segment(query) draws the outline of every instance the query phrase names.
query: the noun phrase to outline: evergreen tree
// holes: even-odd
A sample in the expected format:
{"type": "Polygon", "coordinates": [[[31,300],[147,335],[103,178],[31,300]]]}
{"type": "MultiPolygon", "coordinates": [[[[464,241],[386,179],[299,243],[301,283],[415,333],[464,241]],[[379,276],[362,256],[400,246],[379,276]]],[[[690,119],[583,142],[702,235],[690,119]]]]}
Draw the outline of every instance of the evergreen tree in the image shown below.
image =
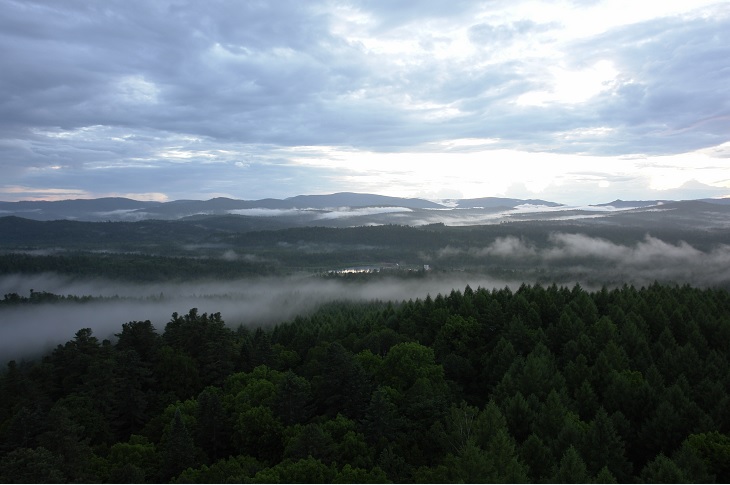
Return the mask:
{"type": "Polygon", "coordinates": [[[533,433],[524,442],[520,447],[519,455],[523,463],[527,466],[530,482],[535,483],[544,483],[549,481],[555,474],[555,460],[550,449],[539,436],[533,433]]]}
{"type": "Polygon", "coordinates": [[[314,407],[313,397],[310,382],[290,370],[285,373],[277,386],[275,403],[275,409],[283,424],[288,425],[307,422],[313,413],[314,407]]]}
{"type": "Polygon", "coordinates": [[[207,455],[211,461],[215,461],[224,456],[230,449],[229,439],[230,431],[230,425],[227,413],[224,408],[217,388],[206,388],[200,394],[197,399],[198,406],[196,431],[195,435],[196,441],[207,455]]]}
{"type": "Polygon", "coordinates": [[[615,429],[612,421],[604,409],[600,407],[587,432],[583,455],[586,459],[587,470],[590,475],[595,475],[605,466],[621,482],[627,481],[631,475],[632,467],[625,455],[625,444],[615,429]]]}
{"type": "Polygon", "coordinates": [[[182,419],[181,414],[179,409],[177,409],[173,418],[170,429],[162,445],[161,450],[160,478],[166,481],[178,475],[187,468],[197,466],[198,454],[191,435],[182,419]]]}
{"type": "Polygon", "coordinates": [[[556,474],[554,478],[554,482],[559,483],[588,483],[589,479],[589,476],[586,465],[577,450],[571,445],[565,452],[562,457],[556,474]]]}
{"type": "Polygon", "coordinates": [[[660,453],[657,457],[646,465],[641,472],[640,477],[643,483],[660,483],[664,484],[679,483],[690,483],[681,470],[671,459],[660,453]]]}
{"type": "Polygon", "coordinates": [[[42,447],[36,448],[17,448],[0,459],[0,483],[62,483],[68,480],[62,470],[63,465],[61,459],[48,450],[42,447]]]}

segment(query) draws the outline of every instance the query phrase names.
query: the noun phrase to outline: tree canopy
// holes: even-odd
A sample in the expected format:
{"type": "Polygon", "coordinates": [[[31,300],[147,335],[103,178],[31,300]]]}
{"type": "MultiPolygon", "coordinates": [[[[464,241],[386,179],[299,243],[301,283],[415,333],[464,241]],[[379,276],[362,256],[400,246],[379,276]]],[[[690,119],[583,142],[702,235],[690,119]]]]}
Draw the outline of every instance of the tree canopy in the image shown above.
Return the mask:
{"type": "Polygon", "coordinates": [[[123,323],[114,341],[101,340],[86,328],[35,362],[9,362],[0,379],[0,482],[195,482],[540,482],[730,482],[730,294],[724,290],[655,284],[640,288],[628,286],[591,292],[579,287],[524,285],[517,290],[476,288],[399,303],[335,303],[276,326],[231,329],[220,313],[175,313],[160,331],[147,320],[123,323]]]}

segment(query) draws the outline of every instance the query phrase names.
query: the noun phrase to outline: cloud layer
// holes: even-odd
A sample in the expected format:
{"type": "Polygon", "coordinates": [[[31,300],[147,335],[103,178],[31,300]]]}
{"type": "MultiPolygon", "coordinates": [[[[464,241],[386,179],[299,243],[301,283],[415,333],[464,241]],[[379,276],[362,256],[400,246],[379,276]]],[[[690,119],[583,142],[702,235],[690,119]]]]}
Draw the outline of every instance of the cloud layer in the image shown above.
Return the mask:
{"type": "Polygon", "coordinates": [[[173,285],[167,284],[129,285],[103,280],[81,281],[53,275],[12,275],[0,277],[0,294],[17,293],[26,296],[31,288],[61,295],[65,294],[134,298],[139,300],[113,300],[89,303],[65,303],[0,307],[0,358],[4,362],[14,358],[18,359],[70,340],[79,328],[91,328],[100,339],[109,338],[120,331],[123,323],[134,320],[151,320],[159,332],[163,331],[173,312],[184,313],[193,307],[208,313],[220,312],[227,324],[233,328],[242,325],[251,327],[276,324],[313,311],[321,304],[333,301],[398,301],[449,293],[453,289],[463,290],[465,286],[492,288],[506,286],[506,281],[485,277],[458,275],[442,278],[427,278],[410,280],[394,279],[381,279],[367,283],[344,282],[310,277],[306,278],[282,277],[219,282],[201,282],[173,285]]]}
{"type": "Polygon", "coordinates": [[[647,235],[644,239],[633,244],[620,244],[605,239],[578,233],[554,233],[549,236],[547,246],[539,247],[530,240],[513,236],[501,237],[484,247],[459,248],[445,247],[434,255],[439,260],[467,255],[478,260],[496,262],[507,268],[517,265],[518,267],[545,268],[552,274],[572,275],[575,281],[598,283],[622,282],[638,285],[651,284],[654,280],[702,285],[730,285],[730,245],[718,245],[706,251],[702,251],[683,241],[672,243],[647,235]]]}
{"type": "Polygon", "coordinates": [[[222,0],[213,4],[173,0],[90,3],[9,0],[0,6],[0,62],[7,67],[0,76],[0,167],[4,175],[0,195],[3,200],[123,195],[147,198],[202,198],[224,195],[250,199],[363,189],[390,195],[447,197],[510,196],[548,196],[561,202],[602,202],[588,196],[635,198],[643,191],[679,190],[689,183],[700,196],[727,195],[730,185],[726,159],[730,153],[730,84],[725,62],[730,56],[730,7],[723,1],[664,2],[646,7],[619,0],[543,5],[526,2],[435,2],[325,1],[242,2],[222,0]],[[413,165],[437,167],[424,174],[413,165]]]}

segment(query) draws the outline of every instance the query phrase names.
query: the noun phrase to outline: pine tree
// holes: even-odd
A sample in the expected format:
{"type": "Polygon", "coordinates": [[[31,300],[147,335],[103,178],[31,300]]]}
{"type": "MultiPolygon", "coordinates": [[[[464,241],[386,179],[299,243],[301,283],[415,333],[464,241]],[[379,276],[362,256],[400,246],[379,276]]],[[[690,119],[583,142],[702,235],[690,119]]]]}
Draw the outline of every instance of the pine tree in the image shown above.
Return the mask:
{"type": "Polygon", "coordinates": [[[179,409],[177,409],[173,418],[170,429],[162,448],[162,454],[160,470],[161,478],[166,481],[178,475],[184,470],[189,467],[195,467],[197,464],[197,455],[193,439],[183,420],[179,409]]]}
{"type": "Polygon", "coordinates": [[[641,472],[640,478],[643,483],[648,483],[652,484],[657,483],[663,484],[682,483],[688,483],[691,481],[684,475],[682,471],[671,459],[667,458],[664,454],[660,453],[655,459],[647,464],[641,472]]]}
{"type": "Polygon", "coordinates": [[[621,482],[627,481],[631,477],[632,466],[626,459],[624,441],[616,431],[610,418],[604,409],[600,408],[589,428],[586,438],[583,455],[586,459],[589,475],[595,475],[602,467],[607,466],[610,472],[621,482]]]}
{"type": "Polygon", "coordinates": [[[589,477],[585,463],[576,449],[571,445],[562,456],[557,472],[554,478],[555,483],[588,483],[588,479],[589,477]]]}

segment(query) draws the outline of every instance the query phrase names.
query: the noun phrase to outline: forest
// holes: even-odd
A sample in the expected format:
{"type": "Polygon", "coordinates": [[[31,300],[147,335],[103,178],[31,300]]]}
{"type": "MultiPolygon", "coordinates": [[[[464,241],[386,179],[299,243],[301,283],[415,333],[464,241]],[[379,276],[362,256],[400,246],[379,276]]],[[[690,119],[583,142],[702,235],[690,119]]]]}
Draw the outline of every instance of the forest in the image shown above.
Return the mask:
{"type": "MultiPolygon", "coordinates": [[[[730,482],[730,294],[724,289],[654,283],[639,287],[628,285],[592,291],[576,286],[525,284],[516,289],[465,289],[398,302],[331,302],[312,313],[266,327],[227,326],[221,313],[201,313],[195,308],[172,314],[162,329],[148,321],[121,322],[114,338],[100,338],[84,327],[40,359],[10,361],[0,379],[0,482],[197,483],[333,483],[510,482],[655,483],[730,482]]],[[[41,304],[55,295],[40,293],[27,297],[6,294],[4,306],[41,304]]]]}
{"type": "Polygon", "coordinates": [[[441,273],[468,272],[518,282],[571,285],[576,282],[595,288],[628,284],[643,286],[658,282],[730,288],[730,249],[726,227],[683,226],[670,220],[651,221],[644,218],[626,226],[607,222],[602,219],[529,221],[473,226],[451,226],[431,224],[414,227],[394,224],[350,227],[295,227],[268,230],[250,229],[250,217],[229,215],[170,221],[151,220],[134,222],[35,221],[16,217],[0,217],[0,275],[52,273],[77,278],[100,278],[139,283],[154,281],[173,282],[197,280],[219,280],[300,274],[323,274],[352,267],[398,268],[397,276],[425,267],[441,273]]]}

